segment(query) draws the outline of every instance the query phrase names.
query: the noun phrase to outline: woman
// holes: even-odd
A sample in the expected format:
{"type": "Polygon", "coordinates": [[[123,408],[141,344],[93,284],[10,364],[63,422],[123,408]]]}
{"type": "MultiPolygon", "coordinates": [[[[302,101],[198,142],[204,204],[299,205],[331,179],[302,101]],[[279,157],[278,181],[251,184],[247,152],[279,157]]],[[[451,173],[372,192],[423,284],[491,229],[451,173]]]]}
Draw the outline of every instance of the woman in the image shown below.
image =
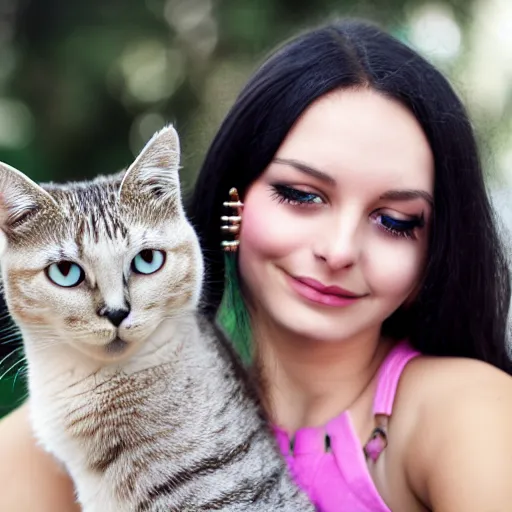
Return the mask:
{"type": "MultiPolygon", "coordinates": [[[[512,383],[506,345],[506,320],[510,297],[510,278],[485,190],[472,129],[463,108],[445,79],[418,55],[373,26],[347,20],[304,34],[276,51],[252,77],[225,120],[208,153],[188,212],[201,238],[208,265],[205,312],[224,321],[242,355],[252,357],[259,372],[263,395],[280,445],[295,477],[321,511],[506,511],[512,502],[512,383]],[[242,224],[233,241],[212,222],[227,213],[223,204],[235,186],[244,205],[237,208],[242,224]],[[224,291],[224,257],[220,246],[239,250],[226,255],[227,287],[224,291]]],[[[28,433],[26,412],[21,408],[3,423],[0,439],[4,443],[0,478],[24,488],[38,487],[24,509],[9,491],[0,498],[0,510],[73,510],[69,483],[35,447],[28,433]],[[28,473],[31,460],[37,468],[28,473]]]]}

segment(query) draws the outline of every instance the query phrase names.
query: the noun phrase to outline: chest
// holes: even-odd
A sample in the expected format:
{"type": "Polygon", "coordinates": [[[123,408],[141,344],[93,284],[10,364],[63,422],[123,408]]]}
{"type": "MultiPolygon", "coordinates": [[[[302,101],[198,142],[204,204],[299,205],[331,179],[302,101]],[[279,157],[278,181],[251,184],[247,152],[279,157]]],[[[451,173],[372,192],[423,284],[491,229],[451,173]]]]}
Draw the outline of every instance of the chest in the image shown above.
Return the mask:
{"type": "Polygon", "coordinates": [[[422,506],[410,488],[405,470],[405,459],[407,455],[408,433],[402,421],[392,421],[387,426],[386,446],[374,462],[365,456],[364,447],[375,427],[375,420],[366,408],[359,404],[329,422],[321,428],[302,428],[292,440],[282,431],[276,430],[277,439],[294,479],[308,495],[319,512],[332,512],[342,510],[358,512],[427,512],[426,508],[422,506]]]}

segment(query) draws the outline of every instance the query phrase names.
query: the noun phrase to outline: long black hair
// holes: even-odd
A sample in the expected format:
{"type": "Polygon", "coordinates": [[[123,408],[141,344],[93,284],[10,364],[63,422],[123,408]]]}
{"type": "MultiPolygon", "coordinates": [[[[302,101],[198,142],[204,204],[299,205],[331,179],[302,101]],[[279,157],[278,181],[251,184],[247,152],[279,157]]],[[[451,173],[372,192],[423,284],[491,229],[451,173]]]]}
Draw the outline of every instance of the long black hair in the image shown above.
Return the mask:
{"type": "Polygon", "coordinates": [[[207,265],[207,276],[204,296],[205,312],[212,317],[216,315],[223,296],[225,264],[221,247],[220,219],[230,187],[237,187],[242,197],[249,186],[266,168],[293,124],[311,103],[331,90],[347,88],[370,88],[405,105],[421,125],[428,139],[435,161],[434,209],[427,264],[422,287],[414,304],[405,310],[401,308],[387,319],[383,328],[390,335],[407,336],[414,347],[426,354],[469,357],[485,361],[510,373],[512,368],[507,348],[507,319],[511,291],[510,276],[506,257],[486,191],[475,136],[464,107],[448,82],[435,68],[413,50],[372,24],[357,20],[342,20],[302,34],[276,50],[252,76],[226,117],[207,154],[188,206],[188,214],[200,238],[207,265]]]}

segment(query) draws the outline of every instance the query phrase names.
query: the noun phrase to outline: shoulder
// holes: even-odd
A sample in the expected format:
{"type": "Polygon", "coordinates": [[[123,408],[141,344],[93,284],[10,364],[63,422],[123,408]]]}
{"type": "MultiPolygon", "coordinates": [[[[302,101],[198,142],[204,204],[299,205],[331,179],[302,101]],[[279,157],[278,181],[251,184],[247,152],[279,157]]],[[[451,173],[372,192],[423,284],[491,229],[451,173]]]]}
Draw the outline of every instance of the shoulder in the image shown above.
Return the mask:
{"type": "Polygon", "coordinates": [[[57,512],[77,512],[81,509],[75,504],[73,486],[67,475],[50,456],[37,446],[31,432],[28,415],[28,406],[24,405],[0,421],[0,480],[2,484],[2,490],[0,494],[0,510],[10,510],[38,512],[48,511],[57,512]]]}
{"type": "Polygon", "coordinates": [[[403,395],[403,403],[414,403],[415,418],[410,421],[411,429],[406,449],[405,467],[415,491],[430,508],[436,511],[472,510],[476,512],[491,509],[497,512],[508,510],[512,501],[512,409],[512,377],[486,363],[470,359],[420,357],[410,363],[404,372],[400,391],[403,395]]]}
{"type": "Polygon", "coordinates": [[[402,387],[415,392],[417,398],[421,398],[420,406],[436,409],[447,402],[453,405],[454,400],[463,397],[465,400],[457,400],[457,404],[462,408],[466,408],[472,400],[479,400],[490,393],[494,396],[501,394],[506,394],[512,392],[512,377],[500,370],[487,363],[473,359],[463,358],[437,357],[420,356],[409,363],[404,371],[402,379],[404,383],[402,387]]]}

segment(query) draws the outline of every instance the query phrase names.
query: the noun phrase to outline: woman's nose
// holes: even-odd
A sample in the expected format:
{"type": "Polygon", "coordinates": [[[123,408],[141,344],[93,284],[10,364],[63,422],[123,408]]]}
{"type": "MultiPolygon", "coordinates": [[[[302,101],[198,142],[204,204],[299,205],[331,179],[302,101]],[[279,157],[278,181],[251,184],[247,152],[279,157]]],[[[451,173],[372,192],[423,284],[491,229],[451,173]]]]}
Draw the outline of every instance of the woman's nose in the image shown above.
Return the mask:
{"type": "Polygon", "coordinates": [[[359,221],[356,214],[348,212],[344,214],[340,214],[329,223],[322,228],[314,248],[315,257],[323,261],[332,270],[338,270],[353,266],[359,257],[360,245],[359,221]]]}

